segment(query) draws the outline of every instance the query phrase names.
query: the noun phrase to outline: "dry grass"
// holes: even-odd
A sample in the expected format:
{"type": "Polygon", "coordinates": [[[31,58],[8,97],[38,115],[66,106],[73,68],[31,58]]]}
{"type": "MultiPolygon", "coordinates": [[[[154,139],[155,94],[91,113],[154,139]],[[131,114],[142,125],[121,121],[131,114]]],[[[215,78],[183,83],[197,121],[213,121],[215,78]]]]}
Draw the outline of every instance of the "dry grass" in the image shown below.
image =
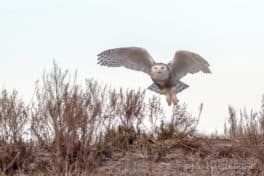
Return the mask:
{"type": "Polygon", "coordinates": [[[225,126],[225,135],[201,136],[196,132],[203,106],[200,107],[200,114],[196,117],[188,113],[185,105],[174,105],[170,118],[166,116],[159,99],[155,96],[147,99],[143,90],[134,90],[112,89],[91,79],[87,79],[83,87],[76,82],[76,74],[72,79],[68,71],[64,71],[55,64],[50,71],[44,73],[41,81],[36,82],[36,89],[34,99],[31,104],[26,105],[17,95],[16,90],[10,93],[6,90],[2,90],[0,97],[0,175],[125,175],[136,175],[234,175],[263,175],[264,155],[264,103],[261,112],[241,112],[239,119],[234,109],[229,107],[229,119],[225,126]]]}

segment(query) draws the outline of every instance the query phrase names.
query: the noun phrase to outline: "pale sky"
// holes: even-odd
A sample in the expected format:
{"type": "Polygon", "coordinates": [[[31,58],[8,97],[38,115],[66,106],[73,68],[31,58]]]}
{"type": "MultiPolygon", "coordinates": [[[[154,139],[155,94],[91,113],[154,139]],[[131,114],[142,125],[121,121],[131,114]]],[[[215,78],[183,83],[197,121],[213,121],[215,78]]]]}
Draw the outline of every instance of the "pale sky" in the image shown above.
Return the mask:
{"type": "MultiPolygon", "coordinates": [[[[47,0],[43,1],[33,0],[1,0],[0,5],[0,86],[11,90],[15,88],[26,101],[31,99],[34,91],[34,82],[40,78],[44,68],[51,68],[53,59],[64,68],[72,70],[78,69],[79,80],[83,82],[87,78],[94,78],[117,87],[132,88],[145,88],[151,84],[150,78],[142,73],[119,68],[108,69],[97,65],[96,55],[103,50],[116,47],[137,46],[146,48],[157,61],[167,63],[173,56],[176,50],[182,49],[197,52],[211,64],[212,75],[199,74],[189,75],[183,79],[190,87],[178,96],[181,102],[187,103],[189,110],[196,114],[200,103],[204,102],[204,110],[199,126],[200,132],[213,132],[217,129],[222,132],[224,121],[228,116],[227,109],[228,105],[232,105],[236,108],[259,109],[264,87],[263,77],[264,73],[264,55],[263,51],[264,43],[264,1],[258,0],[187,0],[183,1],[175,0],[135,0],[131,1],[119,0],[47,0]]],[[[165,98],[161,97],[165,107],[165,98]]]]}

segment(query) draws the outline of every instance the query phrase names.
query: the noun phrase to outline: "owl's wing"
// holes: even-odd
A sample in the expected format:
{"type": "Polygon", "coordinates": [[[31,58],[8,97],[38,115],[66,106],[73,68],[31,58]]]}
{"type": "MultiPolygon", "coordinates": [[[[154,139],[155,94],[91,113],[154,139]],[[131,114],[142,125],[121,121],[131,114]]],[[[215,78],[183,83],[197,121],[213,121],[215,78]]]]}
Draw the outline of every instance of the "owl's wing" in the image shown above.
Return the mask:
{"type": "Polygon", "coordinates": [[[172,71],[173,76],[175,80],[179,80],[187,74],[189,73],[193,74],[198,72],[201,71],[204,73],[211,73],[209,66],[210,66],[208,62],[199,55],[195,53],[188,51],[177,51],[174,57],[170,63],[168,64],[172,71]]]}
{"type": "Polygon", "coordinates": [[[139,71],[142,71],[148,74],[150,74],[151,68],[154,63],[154,61],[150,54],[144,49],[143,48],[135,47],[127,47],[123,48],[118,48],[106,50],[99,54],[98,55],[98,64],[105,66],[112,67],[120,67],[122,66],[131,69],[139,71]]]}

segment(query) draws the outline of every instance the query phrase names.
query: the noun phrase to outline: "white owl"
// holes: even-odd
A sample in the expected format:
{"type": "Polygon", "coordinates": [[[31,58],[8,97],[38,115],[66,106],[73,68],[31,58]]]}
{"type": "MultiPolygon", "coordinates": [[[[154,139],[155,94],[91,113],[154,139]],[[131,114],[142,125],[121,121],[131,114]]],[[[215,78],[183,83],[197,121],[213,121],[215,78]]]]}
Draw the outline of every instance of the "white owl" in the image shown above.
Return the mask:
{"type": "Polygon", "coordinates": [[[154,82],[148,89],[153,91],[157,93],[165,95],[169,106],[173,102],[174,106],[178,101],[176,94],[180,92],[189,86],[179,80],[188,73],[192,73],[193,74],[201,71],[205,73],[211,73],[208,62],[200,56],[192,52],[186,51],[177,51],[174,57],[168,64],[160,63],[155,62],[149,53],[144,48],[134,47],[126,47],[122,48],[118,48],[106,50],[98,54],[98,64],[105,66],[112,67],[120,67],[122,66],[131,69],[144,72],[148,74],[154,82]]]}

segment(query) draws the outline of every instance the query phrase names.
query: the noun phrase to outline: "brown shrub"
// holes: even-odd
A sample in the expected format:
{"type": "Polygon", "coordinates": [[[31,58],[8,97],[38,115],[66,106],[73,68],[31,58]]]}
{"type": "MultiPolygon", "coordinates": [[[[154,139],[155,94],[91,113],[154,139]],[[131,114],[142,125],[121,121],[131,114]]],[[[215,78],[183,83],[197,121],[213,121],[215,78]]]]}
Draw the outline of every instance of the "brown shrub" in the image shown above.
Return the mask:
{"type": "Polygon", "coordinates": [[[262,109],[260,112],[256,112],[252,110],[249,112],[245,111],[247,110],[240,111],[240,117],[238,118],[236,114],[236,111],[230,105],[229,108],[229,114],[228,123],[225,124],[225,136],[235,141],[240,142],[244,144],[251,144],[257,145],[263,142],[264,140],[264,130],[263,125],[264,117],[263,113],[264,113],[263,105],[262,104],[262,109]]]}
{"type": "Polygon", "coordinates": [[[27,121],[28,123],[28,109],[21,100],[17,98],[17,92],[14,90],[10,95],[6,90],[2,90],[0,97],[0,144],[3,143],[17,143],[21,141],[22,141],[23,137],[25,134],[26,126],[27,121]]]}
{"type": "Polygon", "coordinates": [[[177,105],[173,107],[173,111],[169,122],[167,122],[167,123],[162,120],[158,131],[157,132],[157,138],[160,140],[175,138],[183,138],[188,136],[192,136],[195,133],[197,125],[198,125],[202,110],[203,106],[201,103],[199,114],[197,118],[193,117],[187,112],[186,107],[185,105],[177,105]]]}
{"type": "Polygon", "coordinates": [[[48,72],[44,72],[42,80],[36,82],[35,96],[30,106],[25,106],[22,100],[18,99],[15,91],[10,95],[5,89],[0,96],[0,128],[1,126],[0,136],[1,144],[7,146],[13,153],[6,157],[0,159],[0,170],[7,174],[11,169],[30,173],[39,169],[50,174],[59,173],[77,173],[84,171],[95,170],[104,161],[111,156],[112,148],[127,149],[133,145],[141,145],[139,141],[147,140],[152,142],[156,139],[161,140],[186,136],[194,133],[198,120],[191,117],[187,112],[185,106],[178,105],[174,107],[172,115],[168,122],[160,121],[167,118],[159,99],[154,96],[146,102],[145,91],[139,90],[133,90],[113,89],[92,79],[87,79],[84,86],[76,83],[77,74],[72,78],[67,70],[62,70],[54,61],[53,68],[48,72]],[[11,144],[15,144],[11,148],[11,144]]]}

